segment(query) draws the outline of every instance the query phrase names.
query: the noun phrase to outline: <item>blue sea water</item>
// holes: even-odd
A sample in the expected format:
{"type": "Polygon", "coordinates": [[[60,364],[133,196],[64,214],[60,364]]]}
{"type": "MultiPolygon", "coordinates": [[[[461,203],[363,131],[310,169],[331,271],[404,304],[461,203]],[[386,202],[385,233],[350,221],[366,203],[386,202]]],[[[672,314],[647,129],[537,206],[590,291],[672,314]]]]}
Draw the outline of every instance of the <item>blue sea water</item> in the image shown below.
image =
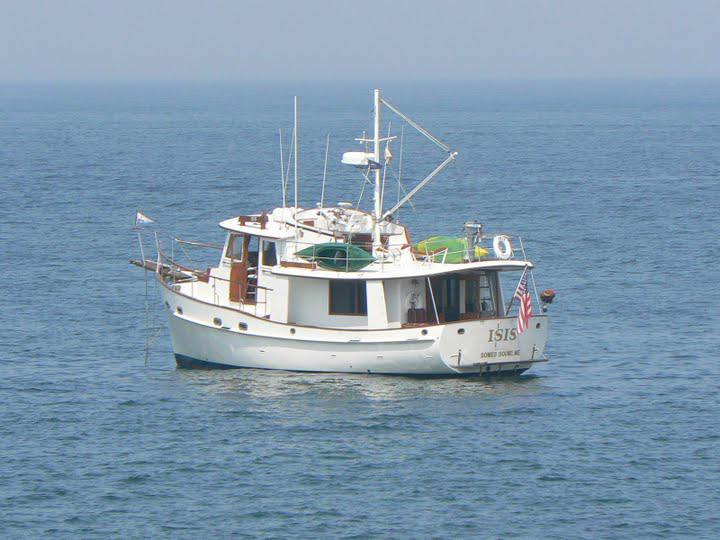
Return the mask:
{"type": "MultiPolygon", "coordinates": [[[[717,274],[720,203],[720,81],[686,80],[616,81],[560,80],[410,83],[382,84],[384,96],[460,153],[456,163],[399,213],[415,240],[437,234],[456,234],[465,220],[480,219],[489,231],[520,233],[535,264],[538,287],[555,289],[559,296],[551,307],[550,362],[511,379],[428,379],[240,370],[203,372],[176,369],[164,321],[158,316],[159,336],[145,363],[145,285],[143,272],[127,263],[140,255],[131,225],[137,208],[155,219],[167,248],[169,237],[221,242],[218,220],[280,205],[278,128],[282,128],[288,157],[293,94],[300,99],[300,204],[313,205],[320,197],[326,134],[331,135],[327,201],[357,200],[361,179],[338,163],[341,152],[355,148],[353,139],[371,128],[371,83],[109,84],[0,85],[0,271],[2,275],[0,362],[0,535],[4,538],[216,537],[393,538],[715,538],[720,537],[720,381],[717,274]]],[[[443,159],[443,153],[416,134],[405,131],[404,176],[410,186],[443,159]]]]}

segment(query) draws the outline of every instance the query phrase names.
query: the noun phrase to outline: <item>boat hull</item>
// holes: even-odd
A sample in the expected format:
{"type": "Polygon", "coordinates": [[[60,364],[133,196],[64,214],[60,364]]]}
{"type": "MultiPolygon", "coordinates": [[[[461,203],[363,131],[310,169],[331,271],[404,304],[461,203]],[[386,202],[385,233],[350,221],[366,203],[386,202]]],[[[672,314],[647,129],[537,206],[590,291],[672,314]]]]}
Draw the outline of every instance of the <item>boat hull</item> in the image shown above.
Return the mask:
{"type": "MultiPolygon", "coordinates": [[[[400,376],[427,378],[463,377],[516,376],[523,374],[531,365],[515,369],[514,365],[507,365],[503,364],[498,366],[491,371],[487,370],[483,371],[477,370],[462,372],[422,373],[391,372],[387,373],[381,372],[367,372],[376,375],[400,376]]],[[[264,368],[230,365],[200,360],[192,358],[179,354],[175,354],[176,363],[178,367],[182,369],[205,370],[248,369],[257,369],[278,370],[275,368],[264,368]]],[[[325,373],[325,372],[313,370],[295,370],[283,369],[283,371],[292,371],[300,373],[325,373]]],[[[333,373],[344,373],[344,371],[336,371],[333,373]]]]}
{"type": "Polygon", "coordinates": [[[516,318],[482,319],[459,321],[447,324],[383,330],[346,330],[321,328],[279,323],[249,315],[240,311],[206,303],[181,294],[166,285],[161,288],[168,315],[174,353],[178,366],[190,368],[253,368],[295,371],[457,376],[470,375],[520,374],[536,362],[544,361],[543,352],[547,335],[547,317],[533,317],[529,329],[518,335],[515,330],[516,318]]]}

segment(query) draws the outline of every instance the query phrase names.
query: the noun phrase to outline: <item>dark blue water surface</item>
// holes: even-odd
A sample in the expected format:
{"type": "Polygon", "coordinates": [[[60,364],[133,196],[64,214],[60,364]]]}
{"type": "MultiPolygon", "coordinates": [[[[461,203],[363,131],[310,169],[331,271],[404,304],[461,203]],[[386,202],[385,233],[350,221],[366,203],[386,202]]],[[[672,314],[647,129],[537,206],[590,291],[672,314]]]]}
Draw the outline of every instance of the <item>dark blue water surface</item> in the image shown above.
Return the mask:
{"type": "MultiPolygon", "coordinates": [[[[398,377],[286,373],[245,370],[208,372],[176,370],[165,325],[144,366],[145,288],[143,272],[127,263],[139,254],[131,223],[137,208],[154,218],[167,248],[170,235],[213,242],[223,241],[217,221],[281,204],[278,129],[283,127],[288,154],[293,94],[300,95],[300,203],[313,206],[320,196],[326,133],[332,134],[326,201],[357,200],[361,177],[339,164],[341,152],[356,149],[354,138],[371,129],[372,84],[131,84],[0,86],[0,220],[1,226],[0,533],[1,537],[94,538],[132,537],[477,538],[716,538],[720,533],[720,385],[717,276],[720,201],[720,81],[655,81],[388,83],[383,95],[460,153],[458,160],[399,214],[416,241],[435,234],[457,234],[464,220],[481,219],[489,231],[522,234],[539,288],[555,288],[548,353],[551,359],[518,378],[433,380],[398,377]]],[[[404,176],[410,186],[444,158],[443,153],[416,133],[405,131],[404,176]]],[[[396,200],[394,183],[388,182],[388,200],[396,200]]]]}

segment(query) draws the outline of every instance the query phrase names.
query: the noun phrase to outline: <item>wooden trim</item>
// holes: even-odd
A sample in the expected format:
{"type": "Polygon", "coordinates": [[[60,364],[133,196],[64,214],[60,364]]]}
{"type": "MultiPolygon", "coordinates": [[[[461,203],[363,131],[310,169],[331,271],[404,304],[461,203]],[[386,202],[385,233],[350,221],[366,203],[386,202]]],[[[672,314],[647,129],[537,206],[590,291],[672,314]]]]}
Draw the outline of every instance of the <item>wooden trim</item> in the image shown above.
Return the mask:
{"type": "Polygon", "coordinates": [[[224,254],[224,258],[230,259],[232,264],[236,261],[239,262],[245,257],[245,240],[247,237],[247,235],[243,233],[230,233],[227,245],[227,249],[224,254]],[[235,242],[239,240],[243,241],[243,246],[242,257],[239,259],[234,257],[235,253],[235,242]]]}
{"type": "Polygon", "coordinates": [[[315,269],[316,267],[315,263],[307,262],[308,263],[302,262],[284,261],[280,261],[279,265],[282,267],[291,268],[300,268],[315,269]]]}
{"type": "Polygon", "coordinates": [[[404,231],[404,235],[406,240],[406,242],[408,245],[412,245],[412,244],[407,227],[403,227],[404,231]]]}
{"type": "Polygon", "coordinates": [[[196,276],[198,281],[206,283],[209,283],[210,275],[210,268],[208,268],[206,272],[201,272],[203,273],[196,272],[195,274],[196,276]]]}
{"type": "Polygon", "coordinates": [[[231,266],[229,292],[229,300],[232,302],[240,302],[241,291],[244,289],[245,281],[245,269],[242,262],[237,263],[233,262],[231,266]]]}
{"type": "Polygon", "coordinates": [[[260,229],[265,229],[269,219],[266,212],[264,210],[260,216],[252,215],[244,215],[238,216],[237,220],[239,225],[244,225],[249,222],[252,223],[260,223],[260,229]]]}

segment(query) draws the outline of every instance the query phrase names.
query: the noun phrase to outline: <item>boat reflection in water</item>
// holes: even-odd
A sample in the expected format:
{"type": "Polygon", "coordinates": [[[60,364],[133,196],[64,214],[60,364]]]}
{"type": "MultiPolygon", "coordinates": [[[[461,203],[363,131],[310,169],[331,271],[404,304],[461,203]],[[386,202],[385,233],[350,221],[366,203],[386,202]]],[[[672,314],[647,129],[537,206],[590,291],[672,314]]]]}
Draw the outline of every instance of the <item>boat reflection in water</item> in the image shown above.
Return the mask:
{"type": "Polygon", "coordinates": [[[488,378],[484,377],[405,377],[376,375],[372,377],[362,374],[343,374],[262,370],[223,371],[189,370],[178,370],[176,377],[190,388],[212,399],[229,403],[255,401],[260,410],[267,412],[275,407],[287,408],[289,400],[301,399],[305,410],[320,401],[325,408],[335,401],[342,407],[349,401],[360,400],[365,402],[383,404],[418,399],[434,399],[459,398],[482,399],[487,397],[523,400],[527,397],[540,394],[547,390],[542,377],[533,376],[488,378]]]}

